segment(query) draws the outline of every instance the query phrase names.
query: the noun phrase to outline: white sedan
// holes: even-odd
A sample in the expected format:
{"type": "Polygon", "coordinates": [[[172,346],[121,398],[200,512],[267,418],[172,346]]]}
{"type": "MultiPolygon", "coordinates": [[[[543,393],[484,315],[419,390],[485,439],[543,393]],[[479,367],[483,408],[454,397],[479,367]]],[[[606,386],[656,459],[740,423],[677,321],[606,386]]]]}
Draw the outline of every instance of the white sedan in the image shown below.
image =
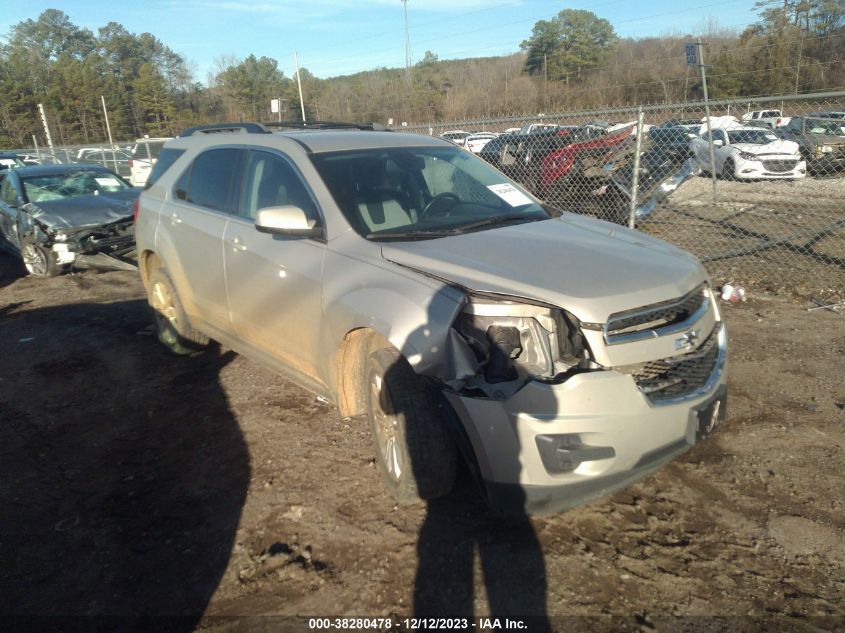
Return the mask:
{"type": "MultiPolygon", "coordinates": [[[[806,174],[806,163],[801,157],[797,143],[780,139],[768,130],[747,126],[729,127],[712,129],[716,173],[726,178],[749,179],[794,179],[803,178],[806,174]]],[[[690,148],[697,163],[706,172],[710,172],[709,137],[706,132],[690,142],[690,148]]]]}
{"type": "Polygon", "coordinates": [[[480,153],[483,147],[491,140],[497,137],[498,135],[494,133],[489,133],[484,132],[480,133],[476,133],[472,134],[466,138],[464,145],[465,148],[475,154],[480,153]]]}

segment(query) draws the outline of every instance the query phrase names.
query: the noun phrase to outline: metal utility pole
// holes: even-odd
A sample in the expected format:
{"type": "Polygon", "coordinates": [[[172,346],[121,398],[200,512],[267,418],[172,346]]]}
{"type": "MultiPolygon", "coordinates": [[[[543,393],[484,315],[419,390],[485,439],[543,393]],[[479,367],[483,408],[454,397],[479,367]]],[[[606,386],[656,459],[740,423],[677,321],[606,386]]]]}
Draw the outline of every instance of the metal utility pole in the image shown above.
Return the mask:
{"type": "Polygon", "coordinates": [[[705,110],[707,135],[709,139],[708,143],[713,193],[713,203],[717,202],[717,176],[715,166],[715,159],[711,125],[708,93],[703,52],[703,42],[698,41],[693,44],[687,44],[686,49],[687,61],[689,65],[697,65],[700,70],[702,85],[705,110]]]}
{"type": "Polygon", "coordinates": [[[412,58],[408,21],[407,4],[408,0],[402,0],[404,11],[405,48],[406,66],[406,81],[410,82],[411,78],[411,72],[412,58]]]}
{"type": "Polygon", "coordinates": [[[306,123],[306,118],[301,84],[300,71],[298,59],[298,51],[295,54],[295,61],[297,81],[299,97],[301,108],[301,114],[303,123],[306,123]]]}
{"type": "Polygon", "coordinates": [[[116,156],[111,132],[106,105],[103,94],[101,96],[101,101],[104,114],[105,121],[107,129],[107,133],[109,141],[109,145],[112,151],[112,156],[113,160],[114,170],[116,173],[118,170],[116,156]]]}
{"type": "Polygon", "coordinates": [[[47,141],[52,154],[54,148],[53,143],[44,108],[42,103],[38,103],[38,108],[40,113],[42,124],[44,128],[47,141]]]}
{"type": "Polygon", "coordinates": [[[640,170],[640,159],[642,148],[644,113],[642,106],[638,107],[638,114],[636,130],[636,138],[634,160],[632,176],[631,193],[629,212],[628,227],[632,229],[635,228],[636,216],[636,211],[638,203],[639,174],[640,170]]]}

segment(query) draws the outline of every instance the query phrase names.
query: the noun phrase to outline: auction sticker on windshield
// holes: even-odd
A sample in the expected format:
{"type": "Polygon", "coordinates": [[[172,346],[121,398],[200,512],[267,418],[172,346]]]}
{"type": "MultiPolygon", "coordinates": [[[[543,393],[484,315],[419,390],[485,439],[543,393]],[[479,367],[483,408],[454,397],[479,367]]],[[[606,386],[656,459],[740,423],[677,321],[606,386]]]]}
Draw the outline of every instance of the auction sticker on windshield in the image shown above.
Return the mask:
{"type": "Polygon", "coordinates": [[[120,182],[114,178],[109,177],[105,178],[98,177],[94,179],[99,185],[104,187],[111,186],[120,186],[120,182]]]}
{"type": "Polygon", "coordinates": [[[516,207],[532,203],[531,199],[512,185],[507,183],[492,185],[486,187],[491,191],[511,206],[516,207]]]}

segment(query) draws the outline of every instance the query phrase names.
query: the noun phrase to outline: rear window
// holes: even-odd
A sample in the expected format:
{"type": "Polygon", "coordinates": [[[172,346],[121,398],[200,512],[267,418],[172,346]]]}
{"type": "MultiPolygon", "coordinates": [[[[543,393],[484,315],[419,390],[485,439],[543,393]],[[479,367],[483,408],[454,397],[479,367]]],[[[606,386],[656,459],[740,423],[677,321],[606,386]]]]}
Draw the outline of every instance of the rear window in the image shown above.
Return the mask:
{"type": "Polygon", "coordinates": [[[185,196],[186,201],[195,204],[212,209],[228,212],[235,212],[235,202],[238,197],[238,188],[237,184],[243,150],[231,148],[209,150],[197,156],[191,169],[185,196]]]}
{"type": "Polygon", "coordinates": [[[162,149],[155,164],[154,164],[144,188],[148,189],[169,169],[184,152],[186,150],[180,149],[162,149]]]}

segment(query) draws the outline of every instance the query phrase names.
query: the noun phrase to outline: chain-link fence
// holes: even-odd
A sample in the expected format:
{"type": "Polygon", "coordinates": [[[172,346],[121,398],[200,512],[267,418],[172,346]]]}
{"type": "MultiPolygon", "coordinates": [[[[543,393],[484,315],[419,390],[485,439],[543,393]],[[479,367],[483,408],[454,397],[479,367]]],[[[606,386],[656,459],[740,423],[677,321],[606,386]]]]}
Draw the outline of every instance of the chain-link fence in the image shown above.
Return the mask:
{"type": "Polygon", "coordinates": [[[112,145],[106,144],[91,144],[44,148],[31,148],[14,150],[28,164],[87,164],[103,166],[128,180],[134,185],[142,185],[153,162],[158,156],[161,147],[167,139],[161,138],[146,138],[133,141],[116,142],[112,145]],[[133,172],[133,163],[138,164],[133,172]]]}
{"type": "MultiPolygon", "coordinates": [[[[442,136],[481,156],[549,204],[566,211],[590,215],[647,232],[694,252],[708,267],[714,279],[822,301],[842,299],[845,294],[845,91],[816,94],[711,102],[709,121],[702,102],[652,105],[402,126],[396,130],[442,136]]],[[[139,162],[148,170],[165,139],[148,139],[149,143],[128,142],[18,151],[32,162],[88,163],[102,165],[141,185],[147,173],[134,173],[132,165],[139,162]]]]}
{"type": "Polygon", "coordinates": [[[637,228],[694,252],[708,266],[714,279],[824,301],[845,295],[845,92],[710,103],[709,122],[702,102],[672,104],[408,126],[400,130],[442,136],[481,156],[545,201],[562,210],[589,215],[637,228]]]}

